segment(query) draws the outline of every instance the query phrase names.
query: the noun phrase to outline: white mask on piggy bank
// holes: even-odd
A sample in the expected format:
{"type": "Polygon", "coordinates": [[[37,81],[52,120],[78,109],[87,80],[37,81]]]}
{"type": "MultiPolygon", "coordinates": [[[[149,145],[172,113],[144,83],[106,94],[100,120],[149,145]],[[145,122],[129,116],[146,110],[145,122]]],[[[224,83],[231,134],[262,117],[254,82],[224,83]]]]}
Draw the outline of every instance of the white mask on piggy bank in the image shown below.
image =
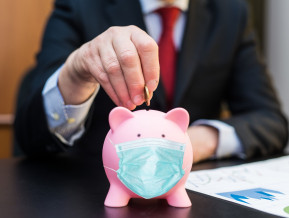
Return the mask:
{"type": "Polygon", "coordinates": [[[177,207],[188,207],[192,205],[185,189],[185,183],[191,169],[193,158],[192,148],[187,132],[189,121],[189,114],[184,108],[177,108],[165,113],[153,110],[141,110],[132,112],[125,108],[121,107],[116,107],[110,113],[109,118],[110,130],[106,136],[103,148],[103,163],[105,171],[110,183],[110,188],[105,200],[104,205],[111,207],[122,207],[127,205],[130,198],[141,198],[148,199],[155,198],[166,199],[169,205],[177,207]]]}

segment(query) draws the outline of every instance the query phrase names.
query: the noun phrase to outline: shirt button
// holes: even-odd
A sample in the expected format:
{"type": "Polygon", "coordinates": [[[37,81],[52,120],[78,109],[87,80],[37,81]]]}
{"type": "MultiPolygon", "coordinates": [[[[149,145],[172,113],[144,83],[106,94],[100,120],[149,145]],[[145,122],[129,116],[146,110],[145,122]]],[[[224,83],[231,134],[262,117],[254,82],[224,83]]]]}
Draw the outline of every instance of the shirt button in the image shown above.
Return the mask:
{"type": "Polygon", "coordinates": [[[52,118],[55,120],[59,120],[59,118],[60,118],[58,113],[52,113],[52,118]]]}
{"type": "Polygon", "coordinates": [[[67,121],[70,125],[71,124],[75,122],[75,118],[68,118],[67,121]]]}

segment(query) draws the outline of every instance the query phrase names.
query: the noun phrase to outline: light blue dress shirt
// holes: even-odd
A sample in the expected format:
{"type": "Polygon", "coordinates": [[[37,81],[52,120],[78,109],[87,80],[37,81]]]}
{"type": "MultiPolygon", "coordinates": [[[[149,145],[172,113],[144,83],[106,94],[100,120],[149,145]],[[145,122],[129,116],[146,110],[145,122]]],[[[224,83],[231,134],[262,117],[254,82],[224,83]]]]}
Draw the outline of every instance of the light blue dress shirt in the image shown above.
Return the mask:
{"type": "Polygon", "coordinates": [[[75,140],[79,139],[83,134],[85,130],[84,125],[86,118],[92,103],[99,89],[99,86],[93,94],[87,101],[82,104],[78,105],[65,105],[63,98],[60,92],[57,84],[60,71],[61,71],[61,66],[47,81],[44,87],[42,92],[44,104],[45,111],[50,131],[56,135],[62,142],[68,145],[72,146],[75,140]]]}
{"type": "MultiPolygon", "coordinates": [[[[84,124],[89,110],[94,99],[98,92],[99,86],[92,96],[84,103],[80,105],[65,105],[57,84],[58,78],[61,68],[59,68],[47,81],[42,92],[45,110],[50,131],[56,135],[63,143],[72,146],[75,141],[82,136],[85,131],[84,124]]],[[[219,140],[217,149],[214,157],[221,158],[236,155],[241,158],[245,157],[241,143],[233,127],[223,122],[216,120],[206,120],[202,119],[191,124],[194,125],[206,125],[211,126],[217,129],[219,133],[219,140]]],[[[162,1],[150,0],[140,0],[145,22],[148,32],[155,41],[158,42],[162,30],[161,19],[158,14],[153,12],[158,8],[166,6],[166,3],[162,1]]],[[[184,31],[186,19],[186,12],[188,8],[189,0],[176,0],[172,5],[179,8],[182,12],[179,17],[175,25],[174,34],[174,42],[178,50],[180,48],[184,31]]]]}

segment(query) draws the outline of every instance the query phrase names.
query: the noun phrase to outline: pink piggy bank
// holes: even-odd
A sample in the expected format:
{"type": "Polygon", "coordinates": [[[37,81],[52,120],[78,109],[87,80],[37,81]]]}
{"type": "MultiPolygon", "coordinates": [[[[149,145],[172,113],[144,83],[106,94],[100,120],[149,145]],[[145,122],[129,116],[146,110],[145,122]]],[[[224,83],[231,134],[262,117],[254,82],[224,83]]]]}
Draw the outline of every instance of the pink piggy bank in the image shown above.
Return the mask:
{"type": "Polygon", "coordinates": [[[186,132],[189,124],[189,114],[184,108],[177,108],[165,113],[154,110],[141,110],[132,112],[125,108],[121,107],[116,107],[110,112],[109,119],[109,123],[111,128],[105,139],[103,149],[103,163],[107,177],[110,183],[110,187],[104,203],[108,207],[121,207],[126,206],[131,198],[140,198],[149,199],[153,198],[166,199],[169,205],[176,207],[190,207],[191,203],[184,186],[192,166],[193,156],[190,140],[186,132]]]}

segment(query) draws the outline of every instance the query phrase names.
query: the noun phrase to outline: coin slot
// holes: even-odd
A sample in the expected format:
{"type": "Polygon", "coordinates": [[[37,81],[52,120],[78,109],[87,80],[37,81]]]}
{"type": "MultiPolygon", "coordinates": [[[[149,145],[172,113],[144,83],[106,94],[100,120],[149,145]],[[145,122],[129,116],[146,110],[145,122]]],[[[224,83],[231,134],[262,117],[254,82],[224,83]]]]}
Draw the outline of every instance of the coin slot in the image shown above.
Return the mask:
{"type": "Polygon", "coordinates": [[[142,134],[137,134],[137,137],[140,137],[141,135],[142,134]]]}
{"type": "Polygon", "coordinates": [[[165,134],[160,135],[164,138],[165,138],[165,134]]]}

